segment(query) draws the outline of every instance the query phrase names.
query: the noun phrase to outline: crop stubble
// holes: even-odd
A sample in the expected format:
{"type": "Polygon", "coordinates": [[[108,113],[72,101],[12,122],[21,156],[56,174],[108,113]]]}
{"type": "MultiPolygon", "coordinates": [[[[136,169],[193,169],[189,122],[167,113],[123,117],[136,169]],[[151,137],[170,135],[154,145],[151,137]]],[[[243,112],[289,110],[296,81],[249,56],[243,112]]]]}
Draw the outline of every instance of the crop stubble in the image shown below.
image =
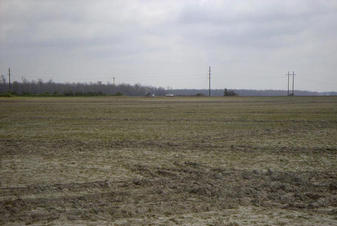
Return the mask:
{"type": "Polygon", "coordinates": [[[112,222],[122,224],[232,224],[257,224],[261,223],[280,224],[286,223],[299,224],[335,224],[337,220],[336,212],[337,200],[337,97],[282,97],[186,98],[182,97],[168,98],[149,98],[104,97],[100,98],[0,98],[0,141],[1,159],[0,224],[41,223],[112,222]]]}

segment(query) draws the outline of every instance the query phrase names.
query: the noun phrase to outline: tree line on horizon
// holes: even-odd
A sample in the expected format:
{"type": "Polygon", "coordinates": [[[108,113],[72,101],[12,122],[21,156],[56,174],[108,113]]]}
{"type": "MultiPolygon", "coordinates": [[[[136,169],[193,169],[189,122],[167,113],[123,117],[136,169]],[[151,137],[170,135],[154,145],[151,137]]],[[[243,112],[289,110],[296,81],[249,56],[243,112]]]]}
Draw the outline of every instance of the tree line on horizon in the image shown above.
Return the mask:
{"type": "MultiPolygon", "coordinates": [[[[224,88],[226,89],[214,89],[211,91],[211,95],[214,96],[287,96],[287,90],[265,90],[243,89],[228,89],[224,88]]],[[[177,96],[192,96],[196,95],[201,96],[208,96],[208,89],[172,89],[168,91],[177,96]]],[[[319,92],[300,90],[295,90],[295,95],[300,96],[336,96],[337,92],[319,92]]]]}
{"type": "Polygon", "coordinates": [[[105,95],[118,96],[147,96],[151,95],[162,96],[166,94],[166,89],[159,87],[158,89],[157,87],[143,86],[139,84],[134,85],[124,84],[114,85],[116,84],[103,84],[102,82],[88,83],[57,83],[50,80],[46,82],[40,79],[37,81],[29,81],[23,78],[22,82],[15,81],[10,84],[2,77],[0,83],[0,94],[5,95],[32,96],[101,96],[105,95]]]}
{"type": "MultiPolygon", "coordinates": [[[[134,85],[126,84],[121,84],[117,85],[113,84],[105,84],[101,82],[89,83],[62,83],[54,82],[51,80],[45,82],[41,79],[34,81],[29,81],[23,78],[21,82],[15,81],[10,84],[2,74],[0,81],[0,96],[7,96],[15,95],[22,96],[102,96],[106,95],[111,96],[163,96],[169,93],[178,96],[208,96],[208,89],[166,89],[159,87],[144,86],[139,84],[134,85]]],[[[223,89],[212,89],[212,96],[287,96],[287,90],[263,90],[241,89],[223,89]]],[[[312,96],[333,95],[337,95],[337,92],[318,92],[295,90],[295,95],[302,96],[312,96]]]]}

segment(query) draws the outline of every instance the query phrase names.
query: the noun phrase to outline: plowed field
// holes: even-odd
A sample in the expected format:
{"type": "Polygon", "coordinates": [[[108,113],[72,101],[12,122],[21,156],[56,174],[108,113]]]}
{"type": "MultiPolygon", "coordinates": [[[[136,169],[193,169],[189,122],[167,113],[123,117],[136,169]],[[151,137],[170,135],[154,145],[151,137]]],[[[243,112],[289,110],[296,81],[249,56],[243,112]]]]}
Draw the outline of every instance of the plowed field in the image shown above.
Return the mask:
{"type": "Polygon", "coordinates": [[[22,98],[0,98],[0,225],[44,224],[70,225],[74,224],[93,225],[111,224],[118,225],[319,225],[337,225],[337,97],[168,97],[142,98],[138,97],[22,98]]]}

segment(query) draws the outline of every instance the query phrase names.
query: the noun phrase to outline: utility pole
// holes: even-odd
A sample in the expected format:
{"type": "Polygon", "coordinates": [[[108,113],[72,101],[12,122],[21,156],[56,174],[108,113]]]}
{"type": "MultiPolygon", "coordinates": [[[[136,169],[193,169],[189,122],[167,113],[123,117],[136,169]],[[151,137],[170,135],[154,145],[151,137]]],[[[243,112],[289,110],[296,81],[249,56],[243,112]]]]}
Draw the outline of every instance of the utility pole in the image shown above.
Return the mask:
{"type": "Polygon", "coordinates": [[[115,77],[113,77],[113,85],[115,85],[115,77]]]}
{"type": "Polygon", "coordinates": [[[211,96],[211,66],[209,66],[209,96],[211,96]]]}
{"type": "Polygon", "coordinates": [[[10,74],[10,68],[8,68],[8,72],[9,84],[8,82],[9,91],[11,89],[11,85],[10,74]]]}
{"type": "Polygon", "coordinates": [[[289,70],[287,75],[288,77],[288,86],[287,95],[288,97],[290,93],[289,92],[290,87],[289,82],[289,77],[290,75],[289,70]]]}
{"type": "Polygon", "coordinates": [[[294,96],[294,84],[295,78],[294,80],[295,75],[294,70],[292,76],[293,76],[292,89],[292,96],[294,96]]]}

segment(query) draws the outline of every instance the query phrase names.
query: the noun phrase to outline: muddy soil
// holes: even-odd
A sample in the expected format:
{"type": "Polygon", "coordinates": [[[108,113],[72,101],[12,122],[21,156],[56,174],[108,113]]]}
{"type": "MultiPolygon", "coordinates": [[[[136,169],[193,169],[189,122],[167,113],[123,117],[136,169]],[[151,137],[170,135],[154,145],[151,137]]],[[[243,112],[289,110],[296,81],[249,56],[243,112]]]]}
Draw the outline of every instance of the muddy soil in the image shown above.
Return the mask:
{"type": "Polygon", "coordinates": [[[229,97],[199,98],[195,97],[153,98],[110,97],[80,98],[25,98],[0,98],[0,225],[20,225],[27,224],[46,225],[242,225],[337,225],[337,97],[229,97]]]}
{"type": "Polygon", "coordinates": [[[40,223],[52,221],[62,218],[69,220],[104,220],[108,221],[125,218],[135,218],[169,216],[201,212],[214,211],[237,208],[241,206],[257,206],[314,212],[323,208],[332,210],[326,214],[337,217],[337,175],[333,172],[281,172],[270,170],[243,170],[220,168],[210,168],[194,162],[188,162],[180,163],[176,162],[174,168],[156,168],[143,165],[130,166],[138,176],[129,181],[99,181],[87,183],[78,183],[43,185],[32,185],[24,187],[4,188],[0,189],[0,197],[8,197],[0,202],[0,225],[11,222],[40,223]]]}

